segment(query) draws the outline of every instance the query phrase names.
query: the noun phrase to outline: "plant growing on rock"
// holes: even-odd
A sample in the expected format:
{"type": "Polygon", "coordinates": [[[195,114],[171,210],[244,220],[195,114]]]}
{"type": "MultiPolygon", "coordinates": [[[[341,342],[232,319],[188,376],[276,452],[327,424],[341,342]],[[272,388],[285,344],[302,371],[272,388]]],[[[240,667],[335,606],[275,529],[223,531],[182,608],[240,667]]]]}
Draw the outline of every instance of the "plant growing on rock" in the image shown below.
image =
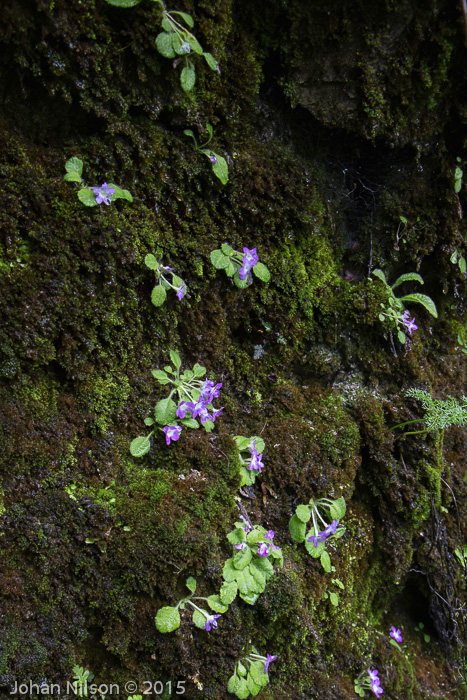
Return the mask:
{"type": "MultiPolygon", "coordinates": [[[[181,373],[181,358],[175,351],[170,350],[171,365],[166,366],[163,370],[152,370],[153,377],[162,385],[171,384],[173,387],[168,397],[159,401],[156,405],[154,411],[154,417],[147,417],[144,422],[148,426],[155,426],[164,432],[167,445],[179,439],[183,426],[195,429],[200,427],[199,420],[207,432],[211,432],[215,421],[223,409],[215,409],[212,404],[213,399],[218,397],[222,383],[216,385],[210,380],[200,380],[206,374],[206,369],[197,363],[189,370],[185,370],[181,373]],[[172,398],[175,394],[178,398],[176,403],[172,398]]],[[[135,438],[130,445],[130,451],[133,456],[138,457],[142,456],[150,450],[150,439],[154,432],[155,428],[148,435],[135,438]]]]}
{"type": "Polygon", "coordinates": [[[228,691],[236,695],[241,699],[249,698],[250,693],[254,696],[258,695],[262,687],[266,686],[269,681],[269,666],[271,662],[277,659],[277,655],[271,655],[269,654],[265,657],[259,654],[255,647],[252,647],[250,653],[237,661],[235,667],[234,672],[228,682],[228,691]]]}
{"type": "Polygon", "coordinates": [[[361,697],[365,697],[365,690],[370,690],[379,698],[384,691],[381,687],[378,675],[379,674],[378,670],[372,670],[368,669],[367,671],[363,671],[354,681],[354,691],[361,697]]]}
{"type": "Polygon", "coordinates": [[[264,590],[268,579],[274,575],[274,565],[283,567],[283,557],[281,549],[273,544],[274,533],[272,530],[266,531],[262,526],[253,526],[245,521],[235,523],[235,527],[226,537],[233,546],[233,556],[226,561],[223,570],[224,582],[220,591],[220,598],[223,604],[230,604],[238,594],[246,602],[253,605],[264,590]]]}
{"type": "MultiPolygon", "coordinates": [[[[175,68],[180,62],[184,63],[180,77],[181,88],[186,92],[190,92],[193,88],[196,80],[195,64],[191,57],[192,53],[202,56],[212,70],[220,72],[218,64],[210,52],[205,52],[191,30],[194,26],[194,19],[189,13],[173,10],[167,11],[163,0],[153,0],[161,6],[162,10],[161,26],[163,31],[157,35],[155,40],[156,48],[163,57],[174,59],[173,64],[175,68]]],[[[106,0],[109,4],[123,8],[133,7],[142,0],[106,0]]]]}
{"type": "Polygon", "coordinates": [[[254,436],[249,438],[238,435],[233,438],[236,444],[241,465],[239,470],[240,476],[240,488],[244,485],[250,485],[254,484],[257,474],[261,473],[262,469],[264,465],[262,461],[262,454],[265,448],[264,440],[258,436],[254,436]]]}
{"type": "Polygon", "coordinates": [[[234,282],[237,287],[242,288],[249,286],[252,282],[252,273],[261,280],[265,282],[269,282],[271,275],[267,267],[259,261],[256,248],[250,249],[243,247],[243,254],[235,250],[230,245],[223,243],[220,249],[213,250],[210,254],[211,262],[216,269],[224,269],[228,277],[232,277],[234,282]]]}
{"type": "Polygon", "coordinates": [[[382,270],[377,269],[372,271],[373,275],[383,282],[385,286],[387,294],[387,303],[381,303],[382,310],[379,316],[380,321],[388,323],[390,330],[397,329],[397,336],[400,343],[405,344],[406,340],[406,329],[410,334],[419,327],[415,325],[415,317],[411,321],[409,311],[405,309],[405,302],[412,302],[420,304],[436,318],[438,316],[435,304],[431,298],[426,295],[418,293],[413,293],[405,295],[401,297],[396,297],[394,293],[394,289],[404,282],[411,281],[415,281],[423,285],[424,281],[420,275],[416,273],[406,273],[400,276],[391,287],[387,282],[386,278],[382,270]]]}
{"type": "Polygon", "coordinates": [[[158,610],[155,619],[155,623],[158,630],[163,633],[171,632],[177,629],[181,624],[181,620],[179,610],[183,610],[187,606],[192,607],[192,621],[194,625],[201,629],[209,631],[218,627],[217,621],[221,614],[227,611],[228,606],[222,603],[218,595],[212,595],[208,597],[199,597],[193,598],[196,588],[197,583],[193,577],[189,577],[186,581],[186,586],[191,591],[190,595],[182,599],[175,607],[171,606],[166,606],[158,610]],[[193,602],[195,600],[202,600],[206,602],[211,609],[219,614],[213,615],[208,612],[193,602]]]}
{"type": "Polygon", "coordinates": [[[213,127],[207,122],[206,127],[209,136],[207,141],[203,144],[199,145],[193,131],[189,129],[184,130],[184,134],[191,137],[194,142],[195,150],[207,156],[212,166],[213,173],[215,174],[224,185],[228,182],[228,166],[226,160],[221,156],[210,149],[205,147],[211,142],[213,135],[213,127]]]}
{"type": "Polygon", "coordinates": [[[181,300],[187,292],[186,284],[181,278],[174,274],[172,267],[164,266],[151,254],[145,256],[145,263],[148,268],[154,270],[156,281],[156,285],[153,289],[151,295],[151,301],[155,306],[159,306],[163,305],[167,297],[167,290],[171,289],[175,291],[178,299],[181,300]],[[168,282],[167,273],[170,273],[172,277],[172,282],[168,282]]]}
{"type": "Polygon", "coordinates": [[[330,539],[339,538],[344,534],[345,528],[339,525],[339,521],[345,516],[346,508],[345,499],[343,497],[334,500],[326,498],[316,500],[310,499],[308,504],[297,506],[296,510],[289,523],[290,535],[295,542],[305,542],[306,551],[314,558],[319,558],[324,569],[327,573],[331,573],[331,561],[325,542],[330,539]],[[311,526],[307,533],[307,524],[311,522],[311,526]],[[325,528],[320,530],[321,526],[325,528]],[[330,524],[327,520],[331,520],[330,524]]]}
{"type": "Polygon", "coordinates": [[[116,185],[105,182],[99,187],[87,187],[82,177],[83,165],[83,161],[76,157],[73,157],[65,163],[66,174],[64,180],[70,182],[78,182],[81,186],[77,194],[78,198],[84,205],[93,207],[103,203],[109,205],[118,199],[123,199],[132,202],[133,198],[129,191],[122,189],[116,185]]]}
{"type": "Polygon", "coordinates": [[[389,429],[392,431],[397,428],[414,423],[420,422],[425,424],[425,429],[406,433],[404,435],[417,434],[429,431],[442,431],[451,426],[461,426],[467,424],[467,397],[463,396],[461,400],[462,404],[455,398],[448,396],[448,400],[433,399],[429,393],[423,390],[412,388],[405,392],[406,396],[415,398],[421,402],[422,408],[427,412],[424,418],[407,421],[398,424],[389,429]]]}

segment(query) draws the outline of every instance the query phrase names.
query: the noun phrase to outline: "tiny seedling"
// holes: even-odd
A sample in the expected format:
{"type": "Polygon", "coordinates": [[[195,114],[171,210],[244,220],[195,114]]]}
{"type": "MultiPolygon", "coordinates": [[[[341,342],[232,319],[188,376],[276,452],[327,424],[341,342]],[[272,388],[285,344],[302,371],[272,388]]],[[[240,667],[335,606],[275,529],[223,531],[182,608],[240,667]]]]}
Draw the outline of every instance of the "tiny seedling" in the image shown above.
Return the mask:
{"type": "Polygon", "coordinates": [[[68,182],[77,182],[81,187],[77,193],[78,199],[86,206],[93,207],[103,203],[109,205],[118,199],[124,199],[132,203],[133,198],[129,191],[122,189],[114,184],[108,184],[105,182],[99,187],[88,187],[82,177],[83,167],[83,161],[76,157],[73,157],[65,163],[66,174],[63,179],[68,182]]]}
{"type": "Polygon", "coordinates": [[[193,138],[195,150],[206,155],[212,166],[212,171],[224,185],[228,182],[228,166],[226,160],[217,153],[206,147],[211,141],[213,137],[213,129],[210,123],[206,124],[206,129],[209,135],[207,141],[199,146],[193,131],[189,129],[184,130],[184,134],[193,138]]]}

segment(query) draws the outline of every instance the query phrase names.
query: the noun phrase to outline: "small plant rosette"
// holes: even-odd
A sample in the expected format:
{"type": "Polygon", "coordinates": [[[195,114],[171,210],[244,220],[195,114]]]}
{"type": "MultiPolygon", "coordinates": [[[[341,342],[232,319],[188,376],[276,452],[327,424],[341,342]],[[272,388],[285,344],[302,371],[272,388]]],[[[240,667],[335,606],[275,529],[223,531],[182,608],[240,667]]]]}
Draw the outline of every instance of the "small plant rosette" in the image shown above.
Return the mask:
{"type": "Polygon", "coordinates": [[[253,278],[252,274],[262,281],[266,283],[270,282],[271,274],[267,267],[259,261],[256,248],[251,249],[244,247],[242,253],[233,249],[229,244],[223,243],[220,249],[213,250],[210,254],[211,262],[216,269],[223,269],[228,277],[232,278],[235,285],[240,288],[245,288],[252,284],[253,278]]]}
{"type": "Polygon", "coordinates": [[[218,628],[218,624],[217,620],[228,610],[228,606],[222,603],[218,595],[212,595],[208,597],[194,596],[196,591],[197,583],[195,578],[190,576],[186,581],[186,586],[190,591],[190,595],[181,599],[176,606],[165,606],[159,609],[155,617],[155,625],[159,632],[164,633],[169,633],[174,631],[180,627],[181,621],[180,610],[189,610],[192,615],[192,623],[198,628],[209,632],[218,628]],[[204,601],[215,614],[212,614],[196,603],[195,601],[204,601]]]}
{"type": "Polygon", "coordinates": [[[64,181],[80,183],[81,187],[77,193],[78,198],[84,206],[92,207],[97,206],[103,203],[109,205],[113,202],[119,199],[124,199],[132,203],[133,198],[129,191],[125,190],[114,184],[105,182],[101,186],[91,187],[87,187],[82,177],[83,167],[83,161],[76,157],[72,157],[65,164],[66,175],[64,177],[64,181]]]}
{"type": "Polygon", "coordinates": [[[157,260],[155,256],[148,253],[145,257],[145,265],[150,269],[154,271],[156,282],[151,294],[151,301],[157,307],[162,306],[166,300],[168,291],[173,290],[176,294],[178,300],[181,301],[187,293],[187,288],[186,284],[179,276],[174,273],[173,268],[163,265],[157,260]],[[172,278],[171,283],[167,278],[169,274],[172,278]]]}
{"type": "Polygon", "coordinates": [[[269,682],[269,666],[277,657],[277,655],[272,655],[262,656],[253,646],[250,653],[244,656],[236,662],[233,675],[229,679],[227,689],[231,693],[242,699],[248,698],[250,694],[254,696],[258,695],[262,687],[265,687],[269,682]]]}
{"type": "Polygon", "coordinates": [[[335,499],[322,498],[317,500],[311,499],[308,504],[297,506],[296,510],[289,523],[289,528],[292,539],[296,542],[305,542],[305,548],[312,558],[319,558],[322,566],[327,573],[331,572],[331,560],[326,548],[329,540],[338,539],[344,534],[345,528],[339,524],[346,512],[345,498],[335,499]]]}
{"type": "Polygon", "coordinates": [[[283,555],[281,549],[273,543],[274,532],[259,526],[251,526],[245,522],[236,522],[233,530],[226,537],[233,546],[233,555],[225,563],[223,569],[224,582],[220,591],[220,598],[223,603],[229,605],[236,598],[237,594],[246,602],[253,605],[264,590],[267,582],[274,574],[274,566],[283,567],[283,555]]]}
{"type": "Polygon", "coordinates": [[[201,379],[206,373],[206,369],[196,362],[192,369],[181,371],[181,358],[175,351],[170,350],[171,365],[152,371],[153,377],[162,385],[173,385],[168,397],[159,401],[156,405],[154,411],[154,416],[147,417],[144,422],[147,427],[155,426],[148,435],[135,438],[130,445],[130,452],[135,457],[141,457],[149,451],[151,446],[150,439],[157,428],[164,433],[167,445],[178,440],[183,427],[198,429],[201,424],[208,433],[213,430],[215,421],[224,408],[215,409],[212,401],[219,396],[222,383],[216,384],[211,380],[201,379]],[[177,400],[172,399],[176,396],[177,400]]]}
{"type": "Polygon", "coordinates": [[[192,138],[194,142],[195,150],[205,155],[208,159],[211,165],[214,175],[225,185],[228,181],[228,166],[225,158],[209,148],[206,148],[211,141],[213,136],[213,128],[209,123],[205,125],[208,133],[208,139],[203,144],[199,145],[194,133],[191,129],[184,130],[184,134],[192,138]]]}

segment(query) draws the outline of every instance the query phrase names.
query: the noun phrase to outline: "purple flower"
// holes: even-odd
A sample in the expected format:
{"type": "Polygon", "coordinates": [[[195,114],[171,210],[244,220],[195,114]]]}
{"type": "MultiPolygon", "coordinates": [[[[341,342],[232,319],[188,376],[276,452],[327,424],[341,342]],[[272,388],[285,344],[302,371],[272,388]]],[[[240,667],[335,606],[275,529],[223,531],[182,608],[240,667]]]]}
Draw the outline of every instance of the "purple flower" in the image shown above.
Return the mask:
{"type": "Polygon", "coordinates": [[[247,545],[245,544],[247,543],[243,542],[234,546],[236,549],[241,550],[245,549],[247,545]]]}
{"type": "Polygon", "coordinates": [[[210,155],[209,158],[211,163],[213,164],[217,163],[217,157],[214,155],[210,155]]]}
{"type": "Polygon", "coordinates": [[[371,687],[374,694],[379,698],[382,693],[384,692],[379,683],[379,678],[376,683],[376,681],[371,682],[371,687]]]}
{"type": "Polygon", "coordinates": [[[182,401],[177,408],[176,412],[176,416],[181,419],[184,419],[186,415],[186,411],[188,410],[192,413],[196,405],[194,403],[185,401],[182,401]]]}
{"type": "Polygon", "coordinates": [[[313,536],[309,537],[308,540],[313,543],[316,548],[319,542],[325,542],[328,537],[332,535],[336,532],[338,525],[338,520],[333,520],[332,524],[329,525],[322,531],[313,536]]]}
{"type": "Polygon", "coordinates": [[[369,675],[370,679],[372,683],[375,682],[379,683],[380,682],[378,676],[379,673],[378,670],[371,671],[369,668],[367,671],[369,675]]]}
{"type": "Polygon", "coordinates": [[[269,664],[276,659],[277,659],[277,655],[272,656],[268,654],[267,655],[267,659],[266,661],[264,670],[267,675],[268,672],[269,664]]]}
{"type": "Polygon", "coordinates": [[[197,402],[197,403],[193,405],[193,410],[192,412],[193,418],[200,417],[200,420],[203,425],[205,424],[206,420],[211,419],[211,415],[209,413],[207,409],[207,403],[201,396],[197,402]]]}
{"type": "Polygon", "coordinates": [[[205,380],[201,387],[200,391],[201,395],[205,399],[208,404],[212,402],[212,400],[220,395],[219,389],[222,387],[222,383],[215,385],[213,381],[209,380],[205,380]]]}
{"type": "Polygon", "coordinates": [[[177,298],[180,300],[185,296],[186,292],[186,287],[184,283],[182,283],[182,284],[176,293],[177,298]]]}
{"type": "Polygon", "coordinates": [[[390,636],[395,639],[395,641],[399,643],[403,642],[402,634],[400,629],[396,629],[393,625],[391,628],[390,636]]]}
{"type": "Polygon", "coordinates": [[[224,407],[219,408],[221,409],[214,409],[212,413],[211,419],[214,423],[216,419],[220,414],[224,407]]]}
{"type": "Polygon", "coordinates": [[[266,533],[265,532],[264,538],[272,540],[274,537],[274,531],[271,530],[266,533]]]}
{"type": "Polygon", "coordinates": [[[217,629],[218,627],[217,619],[222,616],[220,615],[208,615],[206,621],[206,623],[204,629],[208,631],[211,631],[211,625],[213,629],[217,629]]]}
{"type": "Polygon", "coordinates": [[[408,330],[411,335],[413,331],[418,329],[418,327],[415,323],[415,316],[410,322],[409,317],[410,316],[409,311],[406,310],[401,316],[400,319],[402,323],[408,330]]]}
{"type": "Polygon", "coordinates": [[[260,543],[260,545],[257,551],[257,555],[258,554],[261,556],[268,556],[269,554],[270,549],[268,545],[265,543],[260,543]]]}
{"type": "Polygon", "coordinates": [[[248,274],[254,266],[258,263],[259,259],[258,255],[256,253],[256,247],[250,250],[244,246],[243,250],[244,256],[242,260],[243,265],[239,270],[239,275],[242,280],[245,280],[248,274]]]}
{"type": "Polygon", "coordinates": [[[115,188],[111,187],[105,181],[101,187],[94,187],[93,192],[96,196],[96,203],[100,205],[103,201],[107,205],[111,204],[110,196],[115,193],[115,188]]]}
{"type": "Polygon", "coordinates": [[[176,441],[179,439],[182,429],[180,426],[165,426],[163,429],[165,433],[167,445],[169,445],[171,440],[176,441]]]}
{"type": "Polygon", "coordinates": [[[259,474],[260,472],[261,474],[262,468],[264,468],[264,464],[261,459],[262,458],[262,454],[259,455],[255,450],[249,462],[249,469],[252,470],[258,470],[259,474]]]}

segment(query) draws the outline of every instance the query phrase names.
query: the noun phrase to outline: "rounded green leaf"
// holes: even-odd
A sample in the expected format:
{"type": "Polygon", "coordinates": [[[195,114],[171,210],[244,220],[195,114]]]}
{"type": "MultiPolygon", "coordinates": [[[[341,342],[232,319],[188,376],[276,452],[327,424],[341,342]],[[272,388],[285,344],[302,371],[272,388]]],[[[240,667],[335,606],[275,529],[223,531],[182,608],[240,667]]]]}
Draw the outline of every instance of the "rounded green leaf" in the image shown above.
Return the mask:
{"type": "Polygon", "coordinates": [[[339,602],[339,598],[338,594],[334,592],[330,592],[329,595],[330,601],[334,606],[338,606],[339,602]]]}
{"type": "Polygon", "coordinates": [[[234,249],[231,246],[225,243],[224,242],[221,246],[221,251],[225,254],[223,255],[229,256],[235,253],[234,249]]]}
{"type": "Polygon", "coordinates": [[[303,523],[307,523],[310,520],[311,516],[310,508],[304,505],[299,505],[296,509],[295,515],[296,515],[299,520],[303,523]]]}
{"type": "Polygon", "coordinates": [[[190,576],[186,581],[186,585],[189,590],[193,593],[196,591],[196,580],[195,578],[190,576]]]}
{"type": "Polygon", "coordinates": [[[235,581],[225,582],[222,586],[220,590],[220,596],[221,602],[227,605],[231,604],[237,595],[238,589],[237,585],[235,581]]]}
{"type": "Polygon", "coordinates": [[[203,54],[203,50],[197,39],[193,36],[189,36],[188,35],[187,40],[193,52],[199,55],[203,54]]]}
{"type": "Polygon", "coordinates": [[[250,692],[253,696],[256,696],[259,692],[261,690],[261,686],[257,685],[250,674],[248,674],[247,679],[247,686],[250,692]]]}
{"type": "Polygon", "coordinates": [[[221,613],[225,613],[228,609],[228,605],[223,603],[219,595],[210,595],[206,600],[210,608],[215,612],[221,613]]]}
{"type": "MultiPolygon", "coordinates": [[[[322,542],[319,542],[317,547],[310,541],[307,538],[305,541],[305,547],[308,553],[314,558],[319,558],[324,550],[326,545],[322,542]]],[[[312,534],[314,535],[314,531],[312,534]]]]}
{"type": "Polygon", "coordinates": [[[254,661],[250,666],[250,673],[255,683],[261,686],[264,686],[268,684],[268,674],[266,674],[264,670],[265,666],[262,661],[254,661]]]}
{"type": "Polygon", "coordinates": [[[160,283],[159,285],[155,286],[151,294],[151,300],[153,304],[157,307],[163,305],[166,299],[167,295],[166,291],[160,283]]]}
{"type": "Polygon", "coordinates": [[[177,629],[180,625],[181,621],[179,612],[177,608],[169,606],[167,606],[160,609],[157,613],[155,619],[155,623],[158,630],[163,633],[171,632],[177,629]]]}
{"type": "Polygon", "coordinates": [[[72,173],[76,174],[81,177],[83,169],[83,161],[76,157],[71,157],[65,164],[65,169],[68,173],[72,173]]]}
{"type": "Polygon", "coordinates": [[[239,686],[240,682],[239,677],[235,674],[229,678],[229,679],[227,688],[229,693],[236,694],[236,692],[239,686]]]}
{"type": "Polygon", "coordinates": [[[190,28],[194,28],[194,21],[192,17],[188,14],[184,12],[179,11],[175,11],[171,10],[170,13],[172,15],[179,15],[190,28]]]}
{"type": "Polygon", "coordinates": [[[180,80],[182,88],[185,92],[189,92],[193,89],[196,80],[196,76],[194,68],[190,66],[185,66],[181,73],[180,80]]]}
{"type": "Polygon", "coordinates": [[[305,538],[306,527],[305,523],[300,520],[295,514],[291,519],[289,523],[289,528],[292,539],[297,542],[303,542],[305,538]]]}
{"type": "Polygon", "coordinates": [[[235,265],[230,259],[229,264],[225,270],[226,274],[228,277],[232,277],[237,270],[239,269],[239,264],[235,265]]]}
{"type": "Polygon", "coordinates": [[[193,371],[194,377],[199,378],[203,376],[206,372],[206,368],[197,363],[193,366],[193,371]]]}
{"type": "Polygon", "coordinates": [[[244,528],[237,528],[227,534],[227,538],[230,543],[234,545],[240,544],[244,542],[246,537],[244,528]]]}
{"type": "Polygon", "coordinates": [[[162,385],[164,385],[170,382],[170,380],[165,371],[161,370],[152,370],[152,374],[154,378],[156,378],[158,382],[162,385]]]}
{"type": "Polygon", "coordinates": [[[236,272],[233,277],[234,284],[239,288],[243,289],[249,286],[248,276],[245,280],[241,279],[238,273],[239,272],[236,272]]]}
{"type": "Polygon", "coordinates": [[[346,507],[345,498],[341,497],[335,500],[330,504],[329,509],[330,517],[334,520],[341,520],[345,515],[346,511],[346,507]]]}
{"type": "Polygon", "coordinates": [[[144,436],[133,439],[130,445],[130,452],[134,457],[138,457],[142,456],[147,453],[150,449],[150,442],[148,438],[144,436]]]}
{"type": "Polygon", "coordinates": [[[401,344],[405,344],[406,340],[406,338],[404,332],[400,330],[398,330],[398,339],[401,344]]]}
{"type": "Polygon", "coordinates": [[[151,269],[156,271],[159,267],[157,260],[154,255],[150,254],[147,254],[144,261],[146,266],[151,269]]]}
{"type": "Polygon", "coordinates": [[[458,264],[460,270],[463,274],[466,272],[467,266],[465,258],[462,255],[459,259],[458,264]]]}
{"type": "Polygon", "coordinates": [[[230,582],[234,581],[236,577],[238,572],[234,567],[232,561],[233,563],[232,557],[225,562],[223,569],[223,577],[226,582],[230,582]]]}
{"type": "Polygon", "coordinates": [[[252,268],[254,275],[264,282],[269,282],[271,276],[269,270],[263,263],[259,262],[252,268]]]}
{"type": "Polygon", "coordinates": [[[181,359],[178,353],[172,350],[169,350],[170,356],[171,361],[174,366],[176,369],[180,369],[181,365],[181,359]]]}
{"type": "Polygon", "coordinates": [[[214,154],[217,159],[216,162],[212,164],[212,169],[214,173],[220,180],[224,186],[228,181],[228,166],[226,160],[221,156],[215,153],[214,154]]]}
{"type": "Polygon", "coordinates": [[[228,256],[224,254],[221,250],[217,249],[210,253],[210,258],[213,265],[216,269],[223,269],[227,267],[230,261],[228,256]]]}
{"type": "Polygon", "coordinates": [[[78,194],[78,198],[84,205],[89,206],[97,206],[96,197],[91,189],[87,188],[82,188],[84,189],[79,190],[77,194],[78,194]]]}
{"type": "Polygon", "coordinates": [[[198,628],[203,629],[205,628],[206,623],[207,619],[205,615],[198,611],[199,610],[194,609],[193,612],[193,622],[198,628]]]}
{"type": "Polygon", "coordinates": [[[169,398],[160,401],[156,404],[155,411],[155,416],[156,420],[159,424],[164,426],[169,425],[175,420],[177,407],[173,400],[169,398]]]}
{"type": "Polygon", "coordinates": [[[243,436],[238,435],[233,438],[239,451],[245,451],[247,450],[250,443],[251,439],[243,436]]]}
{"type": "Polygon", "coordinates": [[[157,35],[155,42],[158,50],[164,57],[169,58],[174,58],[176,54],[173,48],[172,41],[172,34],[168,32],[162,32],[157,35]]]}
{"type": "Polygon", "coordinates": [[[197,420],[192,418],[187,418],[180,420],[180,423],[185,426],[190,428],[195,429],[199,428],[199,424],[197,420]]]}
{"type": "Polygon", "coordinates": [[[437,309],[432,299],[426,295],[418,293],[412,293],[400,298],[401,302],[405,302],[409,301],[413,302],[418,303],[425,307],[427,311],[431,314],[436,318],[438,317],[437,309]]]}
{"type": "Polygon", "coordinates": [[[109,183],[109,186],[114,188],[114,192],[111,196],[112,201],[119,199],[124,199],[131,202],[134,200],[131,194],[128,190],[123,189],[112,183],[109,183]]]}
{"type": "Polygon", "coordinates": [[[148,417],[144,419],[144,424],[147,426],[152,426],[154,423],[154,419],[150,417],[148,417]]]}
{"type": "Polygon", "coordinates": [[[211,69],[215,71],[219,71],[219,65],[215,58],[213,57],[211,53],[207,52],[203,52],[203,56],[211,69]]]}
{"type": "Polygon", "coordinates": [[[66,181],[82,182],[81,181],[81,176],[76,172],[67,172],[63,179],[66,181]]]}
{"type": "Polygon", "coordinates": [[[233,558],[233,566],[238,570],[242,570],[246,568],[250,562],[252,558],[252,554],[251,550],[248,546],[243,549],[237,552],[233,558]]]}

